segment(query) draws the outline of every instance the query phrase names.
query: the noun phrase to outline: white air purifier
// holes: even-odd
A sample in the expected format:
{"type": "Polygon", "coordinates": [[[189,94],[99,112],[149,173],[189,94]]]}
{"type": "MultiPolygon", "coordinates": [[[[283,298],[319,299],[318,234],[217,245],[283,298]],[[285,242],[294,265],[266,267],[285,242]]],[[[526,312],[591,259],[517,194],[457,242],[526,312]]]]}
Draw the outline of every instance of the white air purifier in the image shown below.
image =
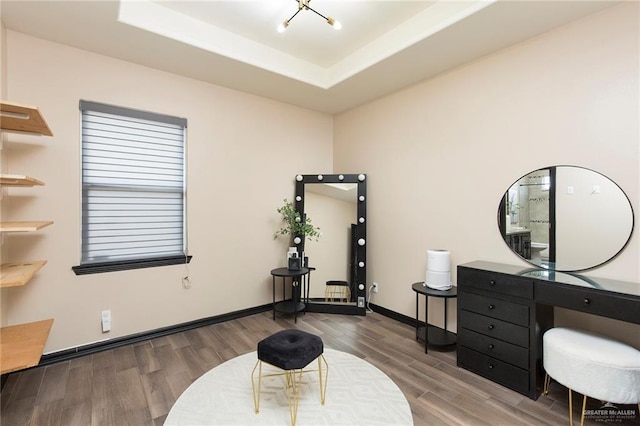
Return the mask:
{"type": "Polygon", "coordinates": [[[427,264],[425,284],[427,287],[438,290],[447,290],[452,287],[451,280],[450,257],[450,253],[448,250],[436,249],[430,249],[427,253],[427,264]]]}

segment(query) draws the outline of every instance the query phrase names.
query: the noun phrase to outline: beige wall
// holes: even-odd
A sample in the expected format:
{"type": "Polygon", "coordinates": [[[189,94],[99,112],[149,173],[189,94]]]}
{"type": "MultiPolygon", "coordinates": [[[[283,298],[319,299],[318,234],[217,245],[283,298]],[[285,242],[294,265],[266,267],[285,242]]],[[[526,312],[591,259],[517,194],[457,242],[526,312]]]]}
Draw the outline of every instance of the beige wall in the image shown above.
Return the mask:
{"type": "Polygon", "coordinates": [[[8,98],[13,101],[38,105],[56,135],[50,139],[11,134],[13,142],[7,152],[9,172],[28,174],[47,182],[45,187],[29,189],[11,189],[3,204],[10,203],[10,219],[53,219],[54,225],[34,234],[8,237],[10,259],[47,259],[48,263],[29,284],[21,288],[2,289],[4,326],[52,317],[55,321],[45,351],[54,351],[107,338],[112,338],[270,303],[272,297],[270,270],[283,265],[287,246],[285,241],[272,239],[279,220],[277,209],[284,197],[293,198],[295,175],[309,170],[331,172],[333,123],[330,116],[192,80],[8,31],[8,98]],[[75,276],[71,269],[80,260],[80,183],[79,98],[185,117],[188,121],[188,233],[190,254],[194,257],[189,267],[175,266],[81,276],[75,276]],[[102,335],[100,328],[100,311],[112,309],[112,332],[102,335]],[[180,278],[189,273],[193,287],[184,290],[180,278]]]}
{"type": "MultiPolygon", "coordinates": [[[[410,289],[411,283],[424,280],[427,248],[445,248],[451,251],[454,265],[479,259],[514,264],[521,263],[502,241],[496,225],[497,208],[502,195],[518,177],[544,166],[563,164],[584,166],[603,173],[620,185],[629,197],[636,213],[640,212],[639,141],[639,4],[634,2],[622,4],[476,61],[409,88],[337,116],[335,120],[334,168],[341,171],[362,170],[368,174],[368,280],[380,283],[379,293],[373,295],[372,302],[408,316],[415,315],[415,295],[410,289]]],[[[557,309],[556,323],[579,325],[609,333],[640,346],[639,327],[557,309]]],[[[611,263],[593,271],[589,275],[639,282],[640,238],[636,230],[626,250],[611,263]]],[[[442,324],[441,300],[431,300],[430,323],[442,324]]],[[[449,326],[455,328],[456,316],[452,315],[449,326]]]]}
{"type": "MultiPolygon", "coordinates": [[[[283,264],[287,242],[271,238],[280,221],[276,211],[284,197],[293,197],[295,173],[360,171],[368,173],[368,281],[381,283],[373,303],[413,317],[415,298],[409,284],[424,279],[427,248],[451,249],[453,265],[479,259],[516,264],[520,261],[503,244],[496,226],[497,203],[510,184],[528,171],[557,163],[585,166],[609,176],[627,192],[636,212],[640,211],[639,134],[638,3],[626,3],[461,67],[420,84],[332,118],[328,116],[52,43],[11,31],[6,34],[7,99],[39,105],[54,131],[53,139],[11,135],[12,143],[2,151],[8,158],[8,172],[29,174],[45,181],[48,186],[26,190],[11,189],[1,208],[10,202],[11,219],[53,219],[56,224],[36,234],[6,237],[11,259],[48,259],[49,263],[23,288],[2,290],[2,325],[54,317],[55,322],[45,351],[52,351],[269,303],[271,299],[270,269],[283,264]],[[188,217],[190,252],[195,258],[189,267],[175,266],[77,277],[70,269],[79,262],[80,219],[79,98],[187,117],[188,121],[188,217]],[[113,332],[100,333],[100,310],[112,309],[113,332]],[[194,286],[182,289],[181,277],[188,273],[194,286]]],[[[640,239],[636,232],[626,250],[612,263],[593,271],[591,275],[640,282],[640,239]]],[[[559,309],[556,322],[580,325],[617,334],[623,340],[639,335],[637,327],[559,309]]],[[[441,304],[433,301],[429,322],[441,323],[441,304]]],[[[455,313],[448,326],[455,328],[455,313]]]]}

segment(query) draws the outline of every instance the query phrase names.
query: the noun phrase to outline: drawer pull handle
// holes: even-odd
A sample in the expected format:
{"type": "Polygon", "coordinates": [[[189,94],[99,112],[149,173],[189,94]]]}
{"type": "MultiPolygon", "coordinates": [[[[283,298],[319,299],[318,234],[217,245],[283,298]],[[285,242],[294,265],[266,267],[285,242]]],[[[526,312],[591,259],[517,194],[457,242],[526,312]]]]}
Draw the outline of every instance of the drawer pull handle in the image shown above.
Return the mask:
{"type": "Polygon", "coordinates": [[[495,309],[494,308],[494,305],[490,304],[489,306],[488,304],[488,309],[491,310],[495,309]]]}
{"type": "Polygon", "coordinates": [[[490,280],[490,286],[494,286],[496,283],[496,281],[494,280],[490,280]]]}
{"type": "Polygon", "coordinates": [[[494,367],[494,365],[493,364],[489,364],[488,368],[491,369],[495,368],[494,367]]]}
{"type": "Polygon", "coordinates": [[[494,328],[494,326],[495,325],[492,324],[488,325],[488,329],[491,330],[495,329],[494,328]]]}
{"type": "Polygon", "coordinates": [[[584,299],[584,303],[588,305],[589,303],[590,305],[590,299],[586,298],[584,299]]]}
{"type": "Polygon", "coordinates": [[[490,350],[494,349],[494,345],[493,344],[489,344],[488,347],[489,351],[490,350]]]}

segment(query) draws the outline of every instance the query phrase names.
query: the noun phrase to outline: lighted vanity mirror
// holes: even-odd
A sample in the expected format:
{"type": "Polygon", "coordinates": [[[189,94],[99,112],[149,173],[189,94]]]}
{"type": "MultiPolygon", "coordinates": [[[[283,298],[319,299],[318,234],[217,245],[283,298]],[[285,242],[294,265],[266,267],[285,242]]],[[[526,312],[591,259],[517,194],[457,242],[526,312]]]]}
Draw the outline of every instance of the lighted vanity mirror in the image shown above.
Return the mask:
{"type": "Polygon", "coordinates": [[[498,212],[498,226],[505,242],[514,253],[533,265],[551,270],[569,272],[591,269],[610,261],[622,251],[630,239],[634,226],[633,210],[629,199],[619,186],[607,177],[592,170],[574,166],[551,166],[526,174],[512,184],[502,198],[498,212]]]}
{"type": "Polygon", "coordinates": [[[323,312],[365,315],[366,311],[365,305],[366,273],[366,174],[330,174],[326,175],[296,175],[296,191],[294,203],[296,210],[311,219],[312,225],[320,228],[321,235],[319,239],[303,240],[297,245],[298,252],[303,252],[309,259],[309,266],[313,268],[310,277],[308,310],[312,312],[323,312]],[[347,288],[331,287],[326,286],[326,281],[343,281],[347,283],[347,288]]]}

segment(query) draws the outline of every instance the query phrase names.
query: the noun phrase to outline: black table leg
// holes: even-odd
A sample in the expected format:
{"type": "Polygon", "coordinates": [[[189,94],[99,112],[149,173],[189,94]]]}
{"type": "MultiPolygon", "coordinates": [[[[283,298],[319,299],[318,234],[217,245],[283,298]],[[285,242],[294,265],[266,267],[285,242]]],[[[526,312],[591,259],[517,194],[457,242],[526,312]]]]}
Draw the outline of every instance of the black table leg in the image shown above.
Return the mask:
{"type": "Polygon", "coordinates": [[[428,301],[429,299],[427,295],[425,295],[425,355],[428,351],[428,301]]]}
{"type": "Polygon", "coordinates": [[[416,291],[416,317],[415,315],[416,321],[415,325],[416,333],[416,340],[419,340],[419,295],[416,291]]]}
{"type": "Polygon", "coordinates": [[[275,292],[276,292],[275,285],[276,287],[275,280],[275,276],[272,276],[272,284],[273,302],[273,319],[275,322],[276,314],[276,309],[275,292]]]}

